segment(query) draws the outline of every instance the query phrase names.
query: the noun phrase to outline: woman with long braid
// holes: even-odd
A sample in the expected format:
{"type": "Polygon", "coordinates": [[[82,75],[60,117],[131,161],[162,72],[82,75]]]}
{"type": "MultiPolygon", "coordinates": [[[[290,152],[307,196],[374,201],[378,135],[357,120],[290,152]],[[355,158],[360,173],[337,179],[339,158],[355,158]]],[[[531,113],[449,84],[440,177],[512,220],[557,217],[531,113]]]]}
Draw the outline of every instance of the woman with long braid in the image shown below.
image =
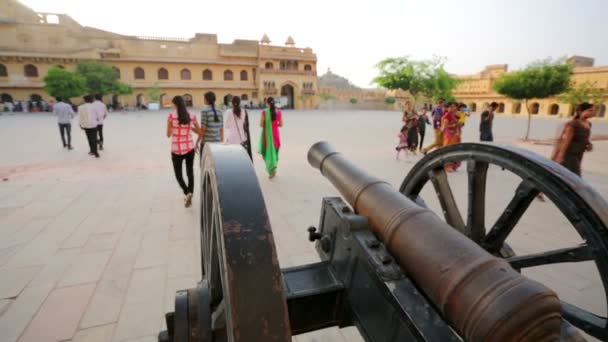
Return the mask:
{"type": "Polygon", "coordinates": [[[281,111],[276,109],[274,99],[270,97],[266,99],[267,108],[261,114],[260,126],[262,127],[259,144],[259,152],[262,156],[265,162],[267,171],[270,179],[275,177],[278,164],[278,156],[281,143],[279,129],[283,124],[281,111]]]}
{"type": "Polygon", "coordinates": [[[197,143],[197,147],[202,140],[200,147],[201,154],[205,143],[216,142],[222,142],[224,138],[223,117],[221,111],[215,109],[216,95],[210,91],[204,94],[204,98],[205,106],[201,112],[201,134],[197,143]]]}

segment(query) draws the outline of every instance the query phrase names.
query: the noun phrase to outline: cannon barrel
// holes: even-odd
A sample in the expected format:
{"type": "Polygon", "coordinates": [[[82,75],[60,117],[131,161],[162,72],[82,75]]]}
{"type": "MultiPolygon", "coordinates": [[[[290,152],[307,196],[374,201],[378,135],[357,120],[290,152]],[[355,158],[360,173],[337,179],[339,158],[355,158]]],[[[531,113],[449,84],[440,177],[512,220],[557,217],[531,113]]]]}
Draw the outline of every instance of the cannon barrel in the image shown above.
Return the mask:
{"type": "Polygon", "coordinates": [[[419,206],[385,182],[367,174],[333,149],[327,142],[319,142],[311,147],[308,153],[308,162],[320,171],[337,189],[357,213],[368,217],[372,231],[385,245],[400,266],[436,306],[451,325],[464,339],[471,341],[545,341],[559,339],[561,322],[560,301],[555,293],[541,284],[525,277],[513,270],[508,263],[491,255],[465,236],[445,223],[430,210],[419,206]]]}

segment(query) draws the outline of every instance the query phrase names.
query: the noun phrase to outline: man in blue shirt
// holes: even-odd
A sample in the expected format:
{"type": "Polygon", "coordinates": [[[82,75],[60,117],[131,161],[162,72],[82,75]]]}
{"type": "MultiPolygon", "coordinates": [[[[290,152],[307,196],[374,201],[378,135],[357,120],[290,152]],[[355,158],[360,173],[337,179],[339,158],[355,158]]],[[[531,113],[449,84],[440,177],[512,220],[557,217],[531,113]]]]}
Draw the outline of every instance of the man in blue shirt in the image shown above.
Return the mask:
{"type": "Polygon", "coordinates": [[[435,138],[432,144],[421,150],[424,155],[434,148],[443,147],[443,134],[441,130],[441,118],[443,117],[445,110],[444,108],[445,100],[446,99],[440,98],[437,106],[433,109],[432,114],[432,122],[434,130],[434,134],[435,138]]]}

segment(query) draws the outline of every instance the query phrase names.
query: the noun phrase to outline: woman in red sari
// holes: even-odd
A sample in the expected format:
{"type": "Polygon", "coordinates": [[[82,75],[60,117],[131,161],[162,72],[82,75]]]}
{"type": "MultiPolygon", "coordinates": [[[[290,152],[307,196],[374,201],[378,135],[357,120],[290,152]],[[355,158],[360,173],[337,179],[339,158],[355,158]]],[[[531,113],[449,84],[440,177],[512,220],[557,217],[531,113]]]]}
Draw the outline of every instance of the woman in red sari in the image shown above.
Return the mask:
{"type": "MultiPolygon", "coordinates": [[[[447,107],[447,111],[443,116],[441,121],[441,125],[443,133],[443,146],[446,146],[456,144],[460,142],[459,126],[459,122],[457,114],[458,108],[457,104],[454,102],[449,102],[446,107],[447,107]]],[[[445,165],[446,172],[452,172],[456,170],[460,166],[460,162],[456,162],[445,165]]]]}

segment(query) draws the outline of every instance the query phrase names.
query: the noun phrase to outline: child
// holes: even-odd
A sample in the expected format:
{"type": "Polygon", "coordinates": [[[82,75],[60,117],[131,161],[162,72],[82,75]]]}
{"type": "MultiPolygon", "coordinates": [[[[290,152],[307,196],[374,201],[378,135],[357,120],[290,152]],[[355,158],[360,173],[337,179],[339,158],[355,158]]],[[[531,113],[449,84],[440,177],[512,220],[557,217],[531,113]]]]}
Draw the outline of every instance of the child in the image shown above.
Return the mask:
{"type": "Polygon", "coordinates": [[[399,157],[401,150],[405,150],[406,155],[407,157],[408,143],[408,129],[407,125],[404,125],[401,130],[398,136],[399,138],[399,143],[395,148],[397,152],[396,156],[396,160],[399,160],[399,157]]]}

